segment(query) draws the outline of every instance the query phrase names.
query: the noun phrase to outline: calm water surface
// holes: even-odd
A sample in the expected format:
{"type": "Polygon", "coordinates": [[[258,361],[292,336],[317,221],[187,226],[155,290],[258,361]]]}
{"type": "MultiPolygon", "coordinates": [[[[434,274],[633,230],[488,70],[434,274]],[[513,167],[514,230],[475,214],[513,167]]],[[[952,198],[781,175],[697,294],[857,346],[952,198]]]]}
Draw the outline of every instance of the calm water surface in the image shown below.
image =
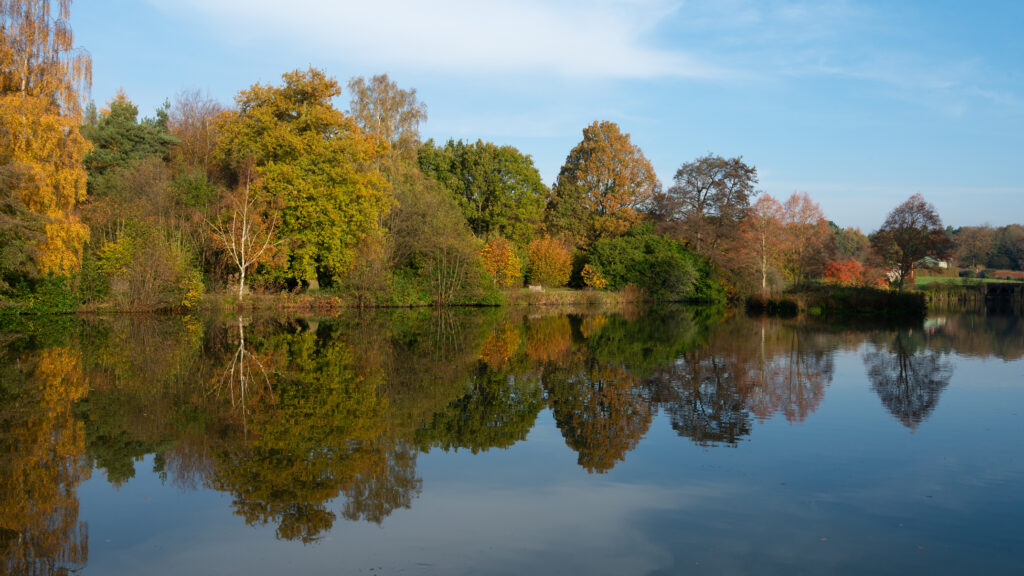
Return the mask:
{"type": "Polygon", "coordinates": [[[934,314],[924,325],[897,327],[850,326],[761,319],[695,307],[620,314],[405,311],[327,319],[190,318],[34,319],[8,323],[0,341],[0,574],[801,574],[1023,574],[1024,567],[1024,324],[1019,316],[934,314]]]}

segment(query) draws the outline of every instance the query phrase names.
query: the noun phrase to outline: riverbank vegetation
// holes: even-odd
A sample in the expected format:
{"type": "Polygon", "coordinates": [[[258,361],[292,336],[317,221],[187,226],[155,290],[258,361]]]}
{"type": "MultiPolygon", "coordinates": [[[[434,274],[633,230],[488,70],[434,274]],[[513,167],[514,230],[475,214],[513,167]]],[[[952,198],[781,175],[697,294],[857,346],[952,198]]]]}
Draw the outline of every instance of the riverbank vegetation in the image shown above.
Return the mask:
{"type": "Polygon", "coordinates": [[[255,84],[239,93],[230,107],[196,91],[185,91],[145,118],[127,94],[119,93],[101,107],[81,104],[92,66],[87,53],[73,48],[67,1],[51,16],[48,3],[28,2],[4,4],[0,64],[0,308],[5,312],[136,311],[215,307],[294,306],[321,310],[341,307],[486,305],[637,300],[720,302],[755,295],[767,302],[784,291],[815,285],[909,287],[921,258],[956,256],[966,265],[994,265],[1019,271],[1024,263],[1024,227],[945,229],[932,207],[918,194],[896,208],[875,234],[833,224],[806,192],[781,201],[759,190],[757,168],[741,159],[710,154],[682,163],[665,190],[640,147],[614,122],[596,121],[584,128],[551,187],[545,185],[530,155],[505,144],[481,141],[421,142],[419,128],[427,119],[427,105],[385,75],[351,79],[346,86],[317,68],[286,72],[278,84],[255,84]],[[28,48],[39,52],[27,67],[19,55],[28,48]]]}

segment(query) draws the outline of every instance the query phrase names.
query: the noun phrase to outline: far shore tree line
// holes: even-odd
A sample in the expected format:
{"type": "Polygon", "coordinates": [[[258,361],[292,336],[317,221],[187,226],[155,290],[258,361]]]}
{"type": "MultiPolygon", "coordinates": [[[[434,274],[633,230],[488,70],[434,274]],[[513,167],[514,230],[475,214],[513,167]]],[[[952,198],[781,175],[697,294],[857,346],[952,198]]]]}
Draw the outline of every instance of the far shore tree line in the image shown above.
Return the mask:
{"type": "Polygon", "coordinates": [[[208,291],[230,290],[240,300],[252,289],[269,292],[325,289],[358,305],[437,305],[502,302],[503,290],[528,285],[601,289],[641,288],[652,299],[713,301],[817,281],[868,285],[888,277],[900,290],[921,257],[956,255],[962,265],[1020,269],[1024,261],[1024,227],[944,229],[933,207],[917,194],[895,209],[872,235],[832,224],[806,192],[781,200],[759,191],[757,169],[742,160],[711,154],[683,163],[665,189],[644,154],[614,122],[597,121],[586,127],[550,188],[544,183],[530,156],[511,146],[481,141],[421,142],[419,128],[428,116],[414,89],[402,89],[385,74],[347,82],[348,109],[337,108],[343,86],[316,68],[285,73],[279,85],[256,84],[238,94],[231,108],[196,91],[182,93],[145,119],[127,94],[119,93],[101,108],[79,104],[90,80],[90,58],[73,47],[66,0],[57,4],[24,0],[0,6],[0,295],[15,300],[42,293],[59,294],[71,304],[143,309],[191,307],[208,291]]]}

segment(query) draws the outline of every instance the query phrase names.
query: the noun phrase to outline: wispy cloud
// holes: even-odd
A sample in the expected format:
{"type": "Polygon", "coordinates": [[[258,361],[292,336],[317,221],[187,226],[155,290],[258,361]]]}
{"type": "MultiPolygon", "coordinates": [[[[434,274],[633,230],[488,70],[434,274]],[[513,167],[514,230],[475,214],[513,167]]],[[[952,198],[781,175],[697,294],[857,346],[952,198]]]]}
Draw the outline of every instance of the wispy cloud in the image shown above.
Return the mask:
{"type": "Polygon", "coordinates": [[[436,0],[429,2],[414,0],[339,1],[335,0],[196,0],[150,0],[165,11],[198,14],[224,23],[224,30],[233,30],[237,38],[277,38],[279,42],[337,52],[341,57],[389,67],[410,67],[448,73],[484,74],[537,73],[566,77],[597,78],[649,78],[653,77],[724,78],[730,73],[684,51],[652,45],[655,29],[678,8],[678,3],[664,0],[436,0]]]}

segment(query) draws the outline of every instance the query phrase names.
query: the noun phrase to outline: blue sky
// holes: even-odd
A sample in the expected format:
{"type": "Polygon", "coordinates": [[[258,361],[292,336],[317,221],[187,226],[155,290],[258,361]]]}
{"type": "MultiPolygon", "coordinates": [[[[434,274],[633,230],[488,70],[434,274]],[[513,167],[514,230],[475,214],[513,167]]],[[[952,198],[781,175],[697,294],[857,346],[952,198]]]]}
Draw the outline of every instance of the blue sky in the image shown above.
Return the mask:
{"type": "Polygon", "coordinates": [[[759,169],[761,190],[783,200],[795,191],[807,192],[837,224],[875,230],[891,209],[917,191],[934,204],[947,225],[1024,223],[1024,67],[1024,2],[808,2],[736,0],[362,0],[87,0],[74,3],[70,20],[78,43],[93,57],[93,99],[104,103],[122,87],[146,115],[184,89],[201,89],[226,104],[252,83],[279,83],[282,72],[313,65],[341,80],[386,72],[404,88],[415,88],[430,111],[423,138],[483,140],[512,145],[532,156],[546,182],[552,183],[569,150],[580,140],[582,128],[595,120],[614,120],[644,151],[667,188],[679,165],[708,153],[742,157],[759,169]]]}

